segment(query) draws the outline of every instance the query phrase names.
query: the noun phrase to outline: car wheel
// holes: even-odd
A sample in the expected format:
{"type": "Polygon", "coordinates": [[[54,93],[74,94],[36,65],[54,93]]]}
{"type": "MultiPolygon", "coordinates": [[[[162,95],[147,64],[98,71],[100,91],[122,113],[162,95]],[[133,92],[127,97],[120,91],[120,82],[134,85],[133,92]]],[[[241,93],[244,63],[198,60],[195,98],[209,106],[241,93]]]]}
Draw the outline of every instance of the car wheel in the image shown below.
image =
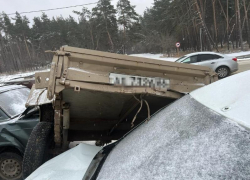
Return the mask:
{"type": "Polygon", "coordinates": [[[3,180],[21,180],[22,178],[22,157],[18,154],[10,152],[5,152],[1,154],[0,155],[0,168],[1,166],[0,175],[0,179],[3,180]]]}
{"type": "Polygon", "coordinates": [[[43,164],[47,159],[48,161],[48,152],[49,146],[53,140],[53,123],[51,122],[39,122],[35,128],[33,130],[30,136],[27,144],[26,147],[23,159],[23,167],[22,165],[23,173],[23,179],[27,178],[30,174],[43,164]]]}
{"type": "Polygon", "coordinates": [[[222,67],[218,67],[216,70],[217,75],[218,73],[218,78],[221,79],[227,77],[230,73],[230,72],[229,68],[225,66],[220,66],[222,67]]]}

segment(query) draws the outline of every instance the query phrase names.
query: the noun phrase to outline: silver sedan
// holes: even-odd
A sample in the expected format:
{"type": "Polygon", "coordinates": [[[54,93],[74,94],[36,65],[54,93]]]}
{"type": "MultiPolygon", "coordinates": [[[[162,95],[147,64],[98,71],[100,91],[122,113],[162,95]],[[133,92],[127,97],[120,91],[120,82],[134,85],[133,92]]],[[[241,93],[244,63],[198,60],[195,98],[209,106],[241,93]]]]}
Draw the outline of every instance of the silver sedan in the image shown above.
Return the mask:
{"type": "Polygon", "coordinates": [[[212,69],[216,72],[217,72],[219,78],[224,78],[228,76],[232,73],[238,70],[238,67],[237,58],[217,53],[211,52],[196,52],[198,53],[194,53],[188,54],[176,60],[176,62],[192,64],[210,67],[212,69]]]}

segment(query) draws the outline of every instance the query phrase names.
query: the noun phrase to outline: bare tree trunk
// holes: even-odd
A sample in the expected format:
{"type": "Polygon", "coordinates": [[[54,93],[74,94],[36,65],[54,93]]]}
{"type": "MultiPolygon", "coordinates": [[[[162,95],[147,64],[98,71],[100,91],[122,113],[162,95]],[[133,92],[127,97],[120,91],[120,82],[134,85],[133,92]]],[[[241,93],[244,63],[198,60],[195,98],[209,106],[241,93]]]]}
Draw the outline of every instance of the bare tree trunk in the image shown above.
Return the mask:
{"type": "Polygon", "coordinates": [[[108,30],[108,26],[106,17],[104,16],[105,21],[105,25],[106,31],[108,35],[109,40],[111,45],[111,52],[114,52],[114,45],[110,34],[108,30]]]}
{"type": "Polygon", "coordinates": [[[111,52],[114,52],[114,45],[110,34],[107,28],[106,28],[109,39],[111,46],[111,52]]]}
{"type": "Polygon", "coordinates": [[[215,6],[216,0],[212,0],[213,12],[214,27],[215,35],[215,44],[216,50],[218,48],[217,43],[218,45],[218,39],[217,28],[216,15],[216,11],[215,6]]]}
{"type": "Polygon", "coordinates": [[[26,39],[24,35],[23,35],[26,48],[27,52],[29,56],[30,60],[32,60],[29,49],[27,45],[26,39]]]}
{"type": "Polygon", "coordinates": [[[126,23],[124,15],[123,16],[123,54],[126,54],[126,28],[125,23],[126,23]]]}
{"type": "Polygon", "coordinates": [[[227,41],[228,51],[230,49],[229,44],[229,11],[228,13],[229,5],[229,1],[227,0],[227,14],[226,18],[227,24],[227,41]]]}
{"type": "MultiPolygon", "coordinates": [[[[194,4],[196,4],[196,8],[201,22],[203,28],[207,37],[209,44],[209,50],[211,50],[211,44],[210,39],[212,42],[214,47],[215,45],[213,39],[212,39],[210,34],[205,23],[204,23],[203,19],[201,15],[200,8],[198,4],[197,0],[194,0],[194,4]]],[[[216,47],[217,52],[219,52],[218,48],[216,47]]]]}
{"type": "MultiPolygon", "coordinates": [[[[227,47],[229,51],[229,13],[228,12],[229,6],[228,2],[229,4],[228,0],[227,0],[226,13],[225,12],[225,11],[221,2],[221,0],[218,0],[219,3],[221,7],[222,12],[224,16],[226,23],[226,33],[227,47]]],[[[224,38],[223,39],[224,41],[224,38]]]]}
{"type": "Polygon", "coordinates": [[[91,37],[92,45],[92,49],[96,48],[95,47],[93,35],[93,30],[91,25],[89,23],[89,29],[91,37]]]}
{"type": "Polygon", "coordinates": [[[247,9],[245,0],[243,0],[244,9],[245,13],[246,24],[247,28],[247,34],[249,47],[250,49],[250,30],[248,18],[248,9],[250,5],[250,2],[247,9]]]}
{"type": "Polygon", "coordinates": [[[96,46],[95,50],[98,50],[99,46],[100,35],[99,37],[97,33],[96,40],[96,46]]]}
{"type": "Polygon", "coordinates": [[[18,71],[19,70],[18,67],[15,56],[14,55],[13,51],[11,47],[11,43],[9,46],[11,54],[13,59],[14,71],[18,71]]]}
{"type": "Polygon", "coordinates": [[[235,41],[235,46],[237,50],[238,48],[238,20],[237,5],[237,0],[235,0],[235,13],[236,11],[235,15],[236,13],[235,18],[235,24],[236,26],[234,35],[235,41]]]}
{"type": "Polygon", "coordinates": [[[238,19],[237,17],[238,23],[239,33],[240,41],[241,51],[245,50],[243,48],[242,30],[241,23],[240,13],[239,0],[236,0],[237,13],[238,15],[237,14],[238,19]]]}

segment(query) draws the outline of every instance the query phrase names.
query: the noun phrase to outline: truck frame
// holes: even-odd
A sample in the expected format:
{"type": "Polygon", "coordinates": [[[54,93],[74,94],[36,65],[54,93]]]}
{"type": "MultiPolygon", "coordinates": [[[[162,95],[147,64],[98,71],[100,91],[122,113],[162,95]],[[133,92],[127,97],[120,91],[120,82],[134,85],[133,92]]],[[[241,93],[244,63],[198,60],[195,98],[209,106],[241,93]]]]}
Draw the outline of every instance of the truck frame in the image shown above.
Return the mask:
{"type": "Polygon", "coordinates": [[[218,79],[217,74],[208,68],[200,66],[136,57],[129,56],[97,51],[64,46],[59,51],[55,51],[50,71],[35,73],[35,85],[32,89],[29,100],[27,102],[27,106],[42,105],[52,102],[54,111],[54,128],[54,141],[57,147],[66,146],[71,141],[88,141],[93,140],[105,142],[118,139],[131,129],[132,126],[138,124],[146,118],[150,118],[150,114],[188,93],[198,88],[211,83],[218,79]],[[43,94],[47,94],[47,98],[43,94]],[[132,80],[133,82],[127,83],[132,80]],[[36,93],[40,90],[40,93],[36,93]]]}

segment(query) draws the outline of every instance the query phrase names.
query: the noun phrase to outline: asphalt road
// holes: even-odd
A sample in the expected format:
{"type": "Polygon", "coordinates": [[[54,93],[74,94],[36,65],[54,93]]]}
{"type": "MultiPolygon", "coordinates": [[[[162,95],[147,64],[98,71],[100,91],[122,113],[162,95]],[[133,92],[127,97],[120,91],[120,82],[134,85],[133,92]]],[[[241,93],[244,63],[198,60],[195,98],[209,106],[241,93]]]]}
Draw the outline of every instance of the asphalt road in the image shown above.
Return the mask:
{"type": "Polygon", "coordinates": [[[250,70],[250,60],[245,60],[247,61],[240,61],[238,62],[239,66],[239,70],[235,73],[237,73],[245,71],[250,70]]]}

